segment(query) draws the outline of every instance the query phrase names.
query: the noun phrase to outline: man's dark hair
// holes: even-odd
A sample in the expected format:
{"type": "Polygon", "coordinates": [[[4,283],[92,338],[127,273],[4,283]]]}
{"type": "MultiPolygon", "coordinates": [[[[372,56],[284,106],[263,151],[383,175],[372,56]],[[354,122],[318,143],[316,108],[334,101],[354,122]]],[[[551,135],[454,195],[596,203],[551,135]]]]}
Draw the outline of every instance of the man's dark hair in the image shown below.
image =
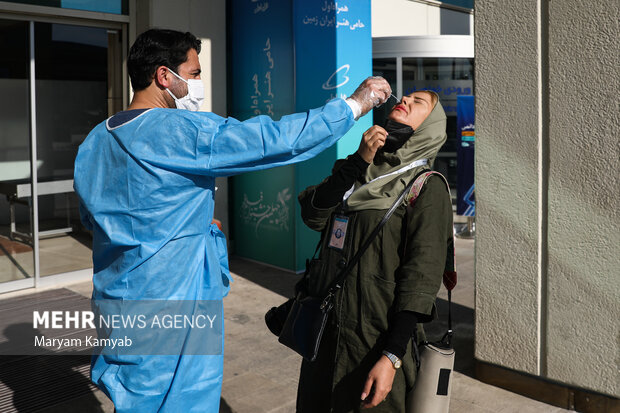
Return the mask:
{"type": "Polygon", "coordinates": [[[158,29],[151,29],[139,35],[130,49],[127,64],[132,87],[134,91],[139,91],[148,87],[151,83],[156,70],[160,66],[165,66],[178,73],[178,66],[187,61],[187,54],[190,49],[195,49],[197,53],[200,53],[201,45],[201,41],[192,34],[188,32],[184,33],[174,30],[158,29]]]}

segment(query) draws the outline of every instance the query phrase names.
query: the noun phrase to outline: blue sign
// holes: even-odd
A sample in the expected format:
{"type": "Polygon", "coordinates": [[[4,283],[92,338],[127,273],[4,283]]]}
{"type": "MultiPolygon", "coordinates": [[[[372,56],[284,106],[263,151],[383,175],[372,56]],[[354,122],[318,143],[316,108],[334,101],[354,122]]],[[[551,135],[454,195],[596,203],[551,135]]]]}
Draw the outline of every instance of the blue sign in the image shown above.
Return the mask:
{"type": "Polygon", "coordinates": [[[61,0],[61,8],[74,9],[107,13],[120,14],[128,14],[123,12],[124,5],[121,0],[61,0]]]}
{"type": "MultiPolygon", "coordinates": [[[[345,0],[339,1],[311,0],[278,1],[272,0],[231,0],[231,74],[232,84],[231,115],[243,120],[258,115],[267,115],[276,119],[288,113],[301,112],[322,106],[332,98],[349,96],[363,80],[372,74],[371,0],[345,0]]],[[[372,113],[357,122],[347,135],[315,158],[293,166],[241,175],[233,179],[233,229],[236,253],[241,256],[296,271],[303,271],[305,260],[313,253],[319,234],[307,228],[301,219],[297,203],[297,194],[309,186],[319,183],[329,174],[336,159],[345,157],[357,150],[363,132],[372,126],[372,113]]]]}
{"type": "Polygon", "coordinates": [[[417,91],[430,90],[438,94],[441,103],[447,116],[456,116],[457,97],[463,95],[473,95],[473,80],[459,80],[447,79],[439,81],[433,80],[408,80],[404,79],[403,84],[403,95],[406,96],[417,91]]]}
{"type": "MultiPolygon", "coordinates": [[[[293,6],[289,1],[233,0],[231,6],[231,56],[230,66],[231,92],[231,116],[243,120],[262,114],[277,119],[294,112],[294,48],[291,18],[293,6]]],[[[295,268],[294,217],[296,190],[294,180],[294,165],[280,168],[243,174],[232,178],[233,208],[232,225],[236,254],[283,268],[291,269],[295,268]]]]}
{"type": "MultiPolygon", "coordinates": [[[[293,12],[295,48],[296,86],[295,110],[301,111],[320,106],[333,98],[350,96],[364,79],[372,75],[372,61],[371,54],[372,48],[370,0],[346,0],[342,1],[310,0],[295,0],[293,12]]],[[[357,150],[360,138],[364,131],[372,126],[372,113],[361,119],[348,134],[338,142],[336,157],[342,158],[357,150]]]]}
{"type": "MultiPolygon", "coordinates": [[[[294,31],[296,84],[295,111],[303,111],[323,105],[332,98],[350,96],[362,81],[372,75],[371,0],[343,0],[339,1],[315,0],[295,0],[293,10],[293,25],[294,31]]],[[[372,126],[372,112],[356,122],[355,126],[332,147],[312,159],[297,165],[295,177],[297,193],[309,186],[317,184],[330,174],[334,162],[355,152],[359,145],[362,134],[372,126]]],[[[306,258],[311,256],[317,242],[319,234],[305,226],[301,219],[301,215],[297,211],[296,218],[297,270],[303,270],[306,258]]]]}
{"type": "Polygon", "coordinates": [[[458,141],[457,150],[457,214],[465,216],[475,216],[475,210],[474,160],[475,138],[475,113],[474,96],[457,96],[457,137],[458,141]]]}
{"type": "Polygon", "coordinates": [[[276,119],[294,111],[294,70],[292,32],[290,23],[292,7],[284,2],[276,6],[267,1],[260,2],[238,1],[233,1],[231,40],[232,45],[231,76],[233,82],[231,103],[233,116],[243,120],[259,115],[267,115],[276,119]]]}

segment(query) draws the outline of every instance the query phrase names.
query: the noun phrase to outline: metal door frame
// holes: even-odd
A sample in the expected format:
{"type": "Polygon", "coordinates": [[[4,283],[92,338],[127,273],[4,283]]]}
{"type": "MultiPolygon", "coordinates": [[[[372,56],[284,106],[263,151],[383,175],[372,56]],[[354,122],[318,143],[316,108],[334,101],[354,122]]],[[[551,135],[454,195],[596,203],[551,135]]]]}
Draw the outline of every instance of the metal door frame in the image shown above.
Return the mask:
{"type": "Polygon", "coordinates": [[[36,74],[34,25],[39,22],[64,24],[103,28],[117,31],[121,34],[122,53],[121,51],[122,95],[123,107],[127,106],[129,99],[126,63],[128,38],[132,12],[135,8],[135,0],[130,0],[130,15],[122,15],[40,6],[26,5],[0,1],[0,19],[25,21],[29,22],[29,52],[30,56],[29,67],[30,125],[30,135],[31,155],[30,160],[32,197],[31,195],[32,211],[31,219],[33,235],[33,245],[34,277],[30,278],[0,283],[0,294],[28,288],[36,288],[52,286],[60,282],[71,282],[91,279],[93,273],[92,268],[40,277],[40,270],[38,205],[37,170],[36,103],[36,74]]]}

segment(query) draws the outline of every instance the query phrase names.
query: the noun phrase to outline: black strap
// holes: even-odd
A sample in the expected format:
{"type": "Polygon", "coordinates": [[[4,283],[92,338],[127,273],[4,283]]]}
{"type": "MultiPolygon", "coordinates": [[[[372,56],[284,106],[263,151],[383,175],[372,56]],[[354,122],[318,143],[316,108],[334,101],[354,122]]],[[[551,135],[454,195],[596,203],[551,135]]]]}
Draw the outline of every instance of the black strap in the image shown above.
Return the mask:
{"type": "Polygon", "coordinates": [[[440,341],[443,344],[449,347],[453,346],[452,345],[451,340],[452,342],[453,332],[452,328],[451,311],[451,290],[448,290],[448,300],[449,304],[448,309],[448,329],[440,341]]]}
{"type": "MultiPolygon", "coordinates": [[[[452,236],[448,242],[447,251],[446,265],[444,273],[444,286],[446,287],[448,294],[448,329],[441,341],[441,342],[451,347],[451,342],[453,335],[452,323],[451,310],[451,297],[452,289],[447,287],[445,278],[447,273],[452,273],[456,277],[455,255],[454,236],[452,236]]],[[[454,288],[455,284],[452,288],[454,288]]]]}
{"type": "Polygon", "coordinates": [[[348,274],[358,262],[362,255],[370,245],[374,239],[393,214],[396,209],[400,206],[413,185],[418,176],[427,171],[425,169],[415,176],[385,214],[382,219],[349,262],[347,266],[338,274],[335,280],[331,285],[325,298],[322,303],[321,310],[330,305],[331,300],[337,290],[341,288],[343,282],[348,274]]]}
{"type": "Polygon", "coordinates": [[[451,334],[452,330],[452,326],[451,311],[451,290],[448,290],[448,299],[449,303],[448,314],[448,330],[451,334]]]}

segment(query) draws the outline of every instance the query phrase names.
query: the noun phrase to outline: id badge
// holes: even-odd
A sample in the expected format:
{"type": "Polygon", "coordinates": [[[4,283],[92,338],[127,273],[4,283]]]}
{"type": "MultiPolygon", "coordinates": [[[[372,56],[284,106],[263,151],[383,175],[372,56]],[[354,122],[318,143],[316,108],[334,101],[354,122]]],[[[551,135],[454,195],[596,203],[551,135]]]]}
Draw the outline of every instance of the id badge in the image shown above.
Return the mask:
{"type": "Polygon", "coordinates": [[[335,215],[333,221],[330,239],[328,246],[335,249],[342,250],[344,246],[349,218],[345,216],[339,215],[335,215]]]}

